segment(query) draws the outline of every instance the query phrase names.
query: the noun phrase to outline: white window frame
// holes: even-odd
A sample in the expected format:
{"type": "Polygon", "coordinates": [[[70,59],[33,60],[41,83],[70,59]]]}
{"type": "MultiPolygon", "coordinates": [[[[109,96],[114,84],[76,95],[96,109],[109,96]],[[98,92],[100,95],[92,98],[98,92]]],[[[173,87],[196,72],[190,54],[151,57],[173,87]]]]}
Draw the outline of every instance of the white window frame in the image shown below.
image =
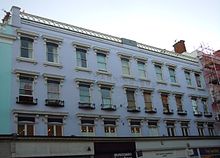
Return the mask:
{"type": "Polygon", "coordinates": [[[33,59],[34,57],[34,53],[33,55],[34,51],[34,37],[29,36],[21,35],[20,40],[20,57],[22,58],[33,59]],[[32,40],[31,44],[31,48],[27,47],[26,49],[26,47],[22,47],[22,38],[26,38],[30,40],[31,39],[32,40]],[[28,57],[22,56],[22,49],[24,49],[28,50],[28,57]]]}
{"type": "Polygon", "coordinates": [[[176,121],[166,121],[167,135],[168,136],[172,137],[175,136],[176,136],[175,122],[176,121]],[[173,123],[173,125],[168,125],[169,123],[173,123]]]}
{"type": "Polygon", "coordinates": [[[184,71],[186,82],[188,86],[192,86],[192,80],[190,71],[184,71]]]}
{"type": "Polygon", "coordinates": [[[169,74],[170,78],[170,82],[173,83],[177,83],[176,73],[176,69],[173,67],[168,67],[169,74]],[[172,71],[173,74],[171,74],[171,69],[172,71]]]}
{"type": "MultiPolygon", "coordinates": [[[[53,136],[57,136],[56,130],[57,126],[60,126],[61,128],[61,136],[63,136],[63,123],[63,118],[54,118],[54,119],[61,119],[62,121],[60,122],[50,122],[47,120],[47,134],[49,137],[49,125],[53,127],[53,132],[52,130],[53,136]]],[[[47,119],[53,119],[53,118],[54,117],[48,117],[47,119]]]]}
{"type": "MultiPolygon", "coordinates": [[[[22,75],[19,75],[19,96],[28,96],[33,97],[34,93],[33,95],[34,89],[34,76],[29,75],[25,75],[21,74],[22,75]],[[23,90],[25,91],[26,90],[32,91],[31,92],[30,96],[29,94],[22,94],[20,91],[22,89],[21,84],[21,78],[23,77],[28,78],[32,78],[31,87],[31,89],[25,89],[25,85],[24,88],[23,90]]],[[[29,83],[25,83],[23,84],[27,84],[29,83]]]]}
{"type": "Polygon", "coordinates": [[[205,132],[204,134],[204,123],[200,122],[197,122],[197,128],[199,137],[200,136],[204,136],[205,132]],[[201,127],[201,125],[202,125],[202,126],[201,127]]]}
{"type": "Polygon", "coordinates": [[[154,65],[155,69],[155,72],[157,81],[163,81],[164,80],[163,76],[163,72],[162,65],[158,64],[156,64],[154,65]]]}
{"type": "Polygon", "coordinates": [[[116,121],[117,120],[111,120],[111,122],[114,121],[114,123],[105,123],[105,121],[109,121],[108,120],[104,120],[104,127],[105,136],[111,136],[109,137],[113,136],[117,136],[116,121]],[[111,132],[112,129],[115,129],[113,131],[115,132],[111,132]]]}
{"type": "Polygon", "coordinates": [[[48,78],[47,80],[47,99],[58,100],[60,99],[60,80],[52,79],[53,78],[48,78]],[[49,83],[48,82],[57,82],[58,88],[58,92],[56,93],[51,91],[50,93],[49,90],[49,83]],[[51,96],[48,94],[57,94],[58,96],[58,98],[52,98],[48,97],[51,96]]]}
{"type": "Polygon", "coordinates": [[[92,123],[82,123],[82,120],[92,121],[89,119],[81,119],[81,127],[80,125],[81,134],[84,136],[95,136],[95,120],[91,120],[93,121],[93,125],[92,123]],[[92,128],[92,132],[89,131],[89,128],[92,128]],[[86,131],[84,133],[83,129],[84,127],[86,131]]]}
{"type": "Polygon", "coordinates": [[[194,74],[195,78],[196,84],[198,88],[202,88],[202,84],[201,75],[200,73],[196,73],[194,74]]]}
{"type": "Polygon", "coordinates": [[[152,100],[152,92],[148,91],[143,91],[144,100],[145,106],[146,111],[147,110],[151,110],[149,111],[154,110],[154,108],[152,100]],[[150,101],[146,101],[145,96],[145,94],[149,94],[150,96],[149,95],[150,101]],[[148,108],[148,105],[152,105],[150,106],[148,108]]]}
{"type": "Polygon", "coordinates": [[[142,135],[141,128],[141,120],[130,120],[130,126],[131,134],[133,137],[140,136],[142,135]]]}
{"type": "Polygon", "coordinates": [[[101,85],[100,89],[102,101],[103,106],[108,105],[106,106],[112,105],[112,87],[102,86],[101,85]],[[108,99],[110,100],[110,104],[105,104],[103,100],[104,99],[102,91],[104,89],[108,89],[109,91],[109,98],[108,99]]]}
{"type": "Polygon", "coordinates": [[[58,53],[59,49],[59,44],[57,42],[47,41],[46,44],[46,48],[47,62],[50,63],[54,63],[59,64],[59,51],[58,53]],[[49,52],[48,49],[48,44],[52,44],[54,47],[55,45],[58,46],[53,48],[56,48],[55,52],[49,52]],[[49,61],[48,55],[50,54],[48,53],[52,54],[53,60],[54,61],[49,61]]]}
{"type": "Polygon", "coordinates": [[[135,91],[135,89],[129,89],[129,88],[125,90],[126,92],[126,96],[127,100],[128,108],[132,108],[137,107],[136,104],[135,91]],[[128,92],[132,92],[133,93],[133,97],[135,99],[131,102],[129,100],[130,98],[128,96],[128,92]],[[129,105],[129,103],[132,103],[132,104],[129,105]],[[134,104],[134,105],[133,106],[133,104],[134,104]]]}
{"type": "Polygon", "coordinates": [[[91,89],[91,85],[87,83],[79,83],[78,87],[79,85],[79,102],[82,103],[92,103],[91,89]],[[88,92],[89,96],[85,96],[89,98],[89,102],[82,102],[81,97],[81,89],[82,91],[81,87],[88,87],[88,92]]]}
{"type": "Polygon", "coordinates": [[[159,130],[158,125],[158,121],[156,121],[148,120],[148,128],[149,134],[148,132],[149,136],[159,136],[159,130]],[[150,123],[153,123],[155,125],[150,125],[150,123]],[[155,133],[156,130],[157,133],[155,133]]]}
{"type": "Polygon", "coordinates": [[[36,120],[35,116],[30,116],[32,117],[28,116],[18,116],[17,119],[17,132],[19,136],[18,130],[18,126],[20,125],[24,125],[24,136],[28,136],[27,133],[27,127],[28,125],[32,125],[33,131],[33,135],[29,135],[32,136],[36,135],[35,134],[35,128],[36,120]],[[26,117],[34,118],[35,121],[34,122],[30,121],[18,121],[19,117],[21,117],[28,118],[26,117]]]}
{"type": "Polygon", "coordinates": [[[190,135],[189,130],[189,122],[187,121],[182,121],[180,122],[181,126],[182,136],[189,136],[190,135]],[[186,126],[186,124],[187,124],[187,125],[186,126]]]}
{"type": "Polygon", "coordinates": [[[143,61],[137,60],[138,71],[140,76],[140,78],[146,79],[147,78],[146,67],[146,63],[143,61]],[[140,66],[141,63],[141,68],[140,66]]]}
{"type": "Polygon", "coordinates": [[[196,97],[192,97],[191,100],[192,107],[194,114],[199,114],[200,113],[199,109],[198,100],[196,97]]]}
{"type": "Polygon", "coordinates": [[[95,54],[97,55],[97,63],[98,71],[107,71],[107,57],[106,53],[103,53],[99,51],[95,54]],[[100,62],[99,59],[100,56],[104,58],[104,62],[100,62]],[[101,67],[103,66],[99,67],[101,66],[99,65],[104,65],[104,68],[101,67]]]}
{"type": "Polygon", "coordinates": [[[88,51],[87,53],[88,50],[86,48],[76,47],[76,59],[77,67],[86,68],[88,68],[88,64],[87,55],[88,51]],[[81,53],[84,53],[85,54],[85,66],[84,66],[82,61],[84,61],[84,59],[81,58],[81,53]],[[78,59],[78,54],[80,56],[78,59]],[[81,50],[83,51],[80,51],[81,50]]]}
{"type": "Polygon", "coordinates": [[[122,73],[122,75],[129,76],[131,76],[130,61],[131,60],[125,57],[121,57],[122,73]],[[126,71],[129,71],[125,73],[124,69],[126,69],[126,71]],[[122,62],[126,62],[126,66],[124,63],[122,62]]]}

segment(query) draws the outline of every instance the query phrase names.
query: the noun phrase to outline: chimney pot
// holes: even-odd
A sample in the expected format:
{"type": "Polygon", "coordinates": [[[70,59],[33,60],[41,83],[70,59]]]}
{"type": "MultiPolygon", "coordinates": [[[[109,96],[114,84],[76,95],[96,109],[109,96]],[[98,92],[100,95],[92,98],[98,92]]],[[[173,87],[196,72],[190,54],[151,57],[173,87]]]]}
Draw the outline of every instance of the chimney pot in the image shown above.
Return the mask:
{"type": "Polygon", "coordinates": [[[185,41],[183,40],[181,40],[177,42],[173,45],[174,49],[175,52],[181,54],[184,52],[186,52],[185,41]]]}

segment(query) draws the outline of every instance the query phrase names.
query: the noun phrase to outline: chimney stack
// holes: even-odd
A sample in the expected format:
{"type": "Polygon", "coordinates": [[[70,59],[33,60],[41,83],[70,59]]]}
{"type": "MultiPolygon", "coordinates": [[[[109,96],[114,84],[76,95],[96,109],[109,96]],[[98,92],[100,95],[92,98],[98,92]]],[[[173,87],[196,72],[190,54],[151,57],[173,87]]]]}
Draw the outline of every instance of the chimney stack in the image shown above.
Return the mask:
{"type": "Polygon", "coordinates": [[[186,52],[185,41],[183,40],[181,40],[179,41],[173,45],[174,49],[175,52],[181,54],[184,52],[186,52]]]}

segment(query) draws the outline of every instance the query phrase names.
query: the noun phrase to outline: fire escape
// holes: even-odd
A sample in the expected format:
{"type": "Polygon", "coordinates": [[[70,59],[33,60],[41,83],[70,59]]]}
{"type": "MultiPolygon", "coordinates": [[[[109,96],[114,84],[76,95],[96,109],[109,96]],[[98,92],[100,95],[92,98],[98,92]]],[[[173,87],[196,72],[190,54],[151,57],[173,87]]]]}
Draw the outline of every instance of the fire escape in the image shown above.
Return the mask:
{"type": "Polygon", "coordinates": [[[212,108],[217,122],[220,122],[220,50],[216,51],[206,48],[202,48],[204,49],[198,53],[203,69],[205,80],[208,88],[209,88],[212,100],[212,108]]]}

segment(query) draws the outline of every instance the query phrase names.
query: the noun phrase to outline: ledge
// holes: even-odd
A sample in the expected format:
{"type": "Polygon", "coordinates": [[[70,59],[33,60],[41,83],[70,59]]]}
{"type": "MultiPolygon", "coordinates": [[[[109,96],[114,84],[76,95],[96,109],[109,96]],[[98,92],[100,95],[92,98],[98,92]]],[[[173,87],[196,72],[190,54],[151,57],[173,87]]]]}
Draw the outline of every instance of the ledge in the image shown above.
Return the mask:
{"type": "Polygon", "coordinates": [[[122,78],[130,79],[134,80],[136,78],[134,76],[130,75],[122,75],[122,78]]]}
{"type": "Polygon", "coordinates": [[[192,89],[196,89],[196,87],[191,86],[187,86],[187,88],[192,89]]]}
{"type": "Polygon", "coordinates": [[[112,74],[110,72],[106,71],[98,70],[96,73],[99,75],[103,75],[112,76],[112,74]]]}
{"type": "Polygon", "coordinates": [[[82,71],[90,73],[92,72],[90,69],[81,67],[76,67],[75,70],[78,71],[82,71]]]}
{"type": "Polygon", "coordinates": [[[26,62],[34,64],[37,64],[37,60],[36,62],[33,58],[31,58],[18,57],[15,59],[19,62],[26,62]]]}
{"type": "Polygon", "coordinates": [[[152,82],[148,79],[146,78],[139,78],[139,80],[148,82],[152,82]]]}
{"type": "Polygon", "coordinates": [[[157,81],[158,85],[159,84],[167,85],[167,82],[163,81],[157,81]]]}
{"type": "Polygon", "coordinates": [[[61,64],[57,63],[50,62],[46,62],[45,61],[44,66],[49,66],[61,68],[63,67],[61,64]]]}
{"type": "Polygon", "coordinates": [[[180,87],[182,86],[178,83],[170,83],[171,86],[180,87]]]}

